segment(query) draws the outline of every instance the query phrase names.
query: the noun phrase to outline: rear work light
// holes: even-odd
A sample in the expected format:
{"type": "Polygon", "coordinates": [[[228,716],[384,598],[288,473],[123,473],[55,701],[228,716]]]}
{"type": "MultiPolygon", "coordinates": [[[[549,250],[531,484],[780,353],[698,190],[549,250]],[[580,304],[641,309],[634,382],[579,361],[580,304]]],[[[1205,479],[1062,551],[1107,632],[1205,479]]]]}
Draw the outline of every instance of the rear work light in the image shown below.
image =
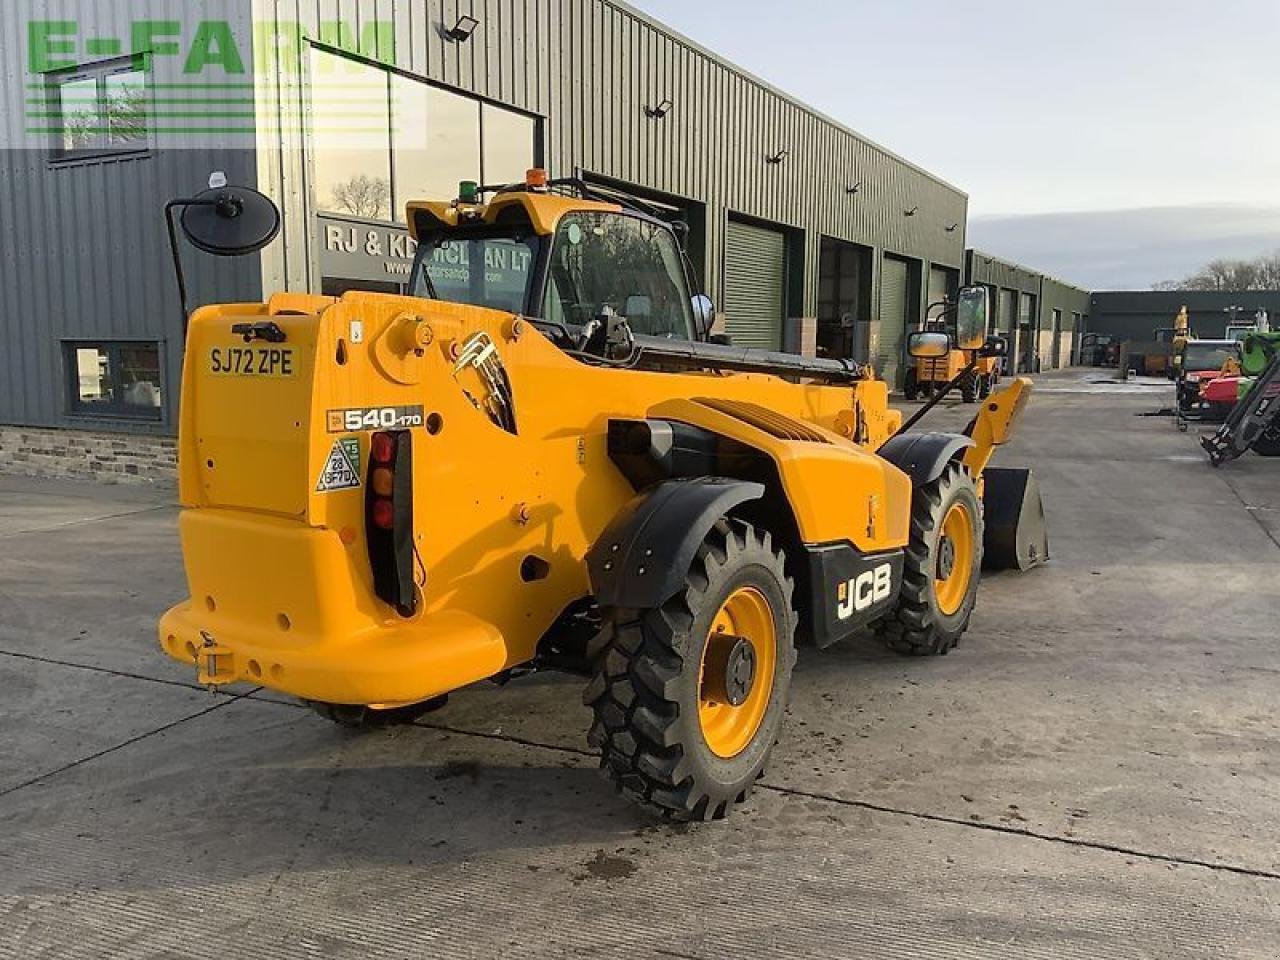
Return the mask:
{"type": "Polygon", "coordinates": [[[408,431],[373,433],[370,446],[369,471],[366,488],[366,539],[376,595],[406,617],[414,614],[417,604],[413,518],[412,437],[408,431]]]}

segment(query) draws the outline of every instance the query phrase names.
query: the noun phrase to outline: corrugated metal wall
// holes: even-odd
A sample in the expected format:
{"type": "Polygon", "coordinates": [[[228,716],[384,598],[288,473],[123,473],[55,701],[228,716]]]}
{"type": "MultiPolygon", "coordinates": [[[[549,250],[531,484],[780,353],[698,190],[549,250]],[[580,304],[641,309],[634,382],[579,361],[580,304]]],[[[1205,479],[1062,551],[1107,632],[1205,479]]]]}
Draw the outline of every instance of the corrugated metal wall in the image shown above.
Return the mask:
{"type": "Polygon", "coordinates": [[[1241,323],[1250,323],[1258,310],[1268,311],[1272,329],[1280,329],[1280,291],[1115,291],[1093,293],[1088,311],[1090,315],[1088,331],[1116,335],[1126,339],[1147,340],[1155,329],[1172,326],[1173,320],[1183,305],[1187,306],[1192,330],[1200,337],[1213,339],[1223,336],[1233,307],[1241,308],[1233,312],[1241,323]]]}
{"type": "MultiPolygon", "coordinates": [[[[1027,361],[1019,371],[1051,368],[1056,353],[1059,367],[1072,363],[1077,334],[1074,316],[1088,317],[1090,296],[1087,291],[1020,265],[976,249],[970,249],[965,254],[966,282],[986,284],[998,290],[998,304],[1015,304],[1021,314],[1026,297],[1032,298],[1032,324],[1028,340],[1019,335],[1011,346],[1009,357],[1027,361]],[[1061,310],[1062,318],[1056,351],[1052,340],[1053,310],[1061,310]]],[[[998,324],[1002,331],[1010,329],[998,306],[998,324]]]]}
{"type": "MultiPolygon", "coordinates": [[[[0,76],[4,148],[0,153],[0,219],[5,235],[5,255],[0,258],[0,325],[6,348],[0,352],[0,423],[173,431],[181,366],[181,319],[162,212],[164,201],[206,188],[210,171],[223,170],[233,182],[255,183],[256,161],[252,149],[207,149],[159,150],[137,158],[52,164],[44,138],[27,139],[28,22],[33,19],[75,21],[79,38],[128,36],[128,23],[143,19],[229,19],[247,29],[248,4],[223,2],[191,3],[176,0],[112,0],[111,4],[49,0],[0,3],[0,76]],[[146,338],[162,341],[166,420],[152,426],[66,416],[67,379],[63,367],[62,340],[77,339],[146,338]],[[26,138],[35,149],[11,149],[26,138]]],[[[255,258],[219,262],[188,247],[183,251],[193,302],[257,298],[261,290],[261,269],[255,258]]],[[[181,58],[157,58],[156,81],[176,80],[184,63],[181,58]]]]}
{"type": "MultiPolygon", "coordinates": [[[[299,21],[313,29],[320,21],[341,19],[358,27],[374,19],[395,20],[399,68],[545,117],[546,160],[554,176],[583,171],[707,204],[707,288],[716,301],[723,301],[724,236],[730,212],[805,230],[804,277],[801,313],[816,315],[819,242],[822,234],[957,268],[962,260],[967,201],[963,193],[732,67],[626,5],[606,0],[295,0],[258,0],[259,15],[299,21]],[[482,21],[469,43],[451,43],[441,37],[463,12],[482,21]],[[668,98],[673,106],[664,119],[649,118],[644,109],[668,98]],[[782,149],[789,153],[782,163],[771,164],[766,159],[782,149]],[[862,183],[855,195],[845,188],[862,183]]],[[[278,256],[270,271],[298,287],[316,282],[307,269],[306,198],[295,188],[305,180],[303,163],[289,157],[262,170],[276,193],[294,201],[287,274],[278,256]]]]}
{"type": "MultiPolygon", "coordinates": [[[[1040,301],[1040,327],[1042,331],[1051,329],[1053,313],[1056,309],[1061,312],[1061,327],[1057,352],[1059,367],[1070,366],[1074,359],[1074,348],[1076,341],[1076,315],[1082,319],[1089,314],[1091,293],[1052,277],[1044,276],[1040,301]]],[[[1053,353],[1042,349],[1040,359],[1042,369],[1050,369],[1053,353]]]]}
{"type": "MultiPolygon", "coordinates": [[[[803,240],[789,255],[804,266],[793,312],[815,316],[820,238],[825,235],[875,248],[918,261],[956,266],[962,262],[967,200],[963,193],[729,65],[622,3],[601,0],[115,0],[111,4],[67,0],[21,0],[0,5],[0,46],[6,127],[22,124],[29,19],[74,19],[82,37],[122,35],[134,19],[171,19],[183,23],[187,42],[196,20],[229,20],[238,38],[249,35],[252,20],[301,25],[315,34],[321,22],[340,23],[359,33],[373,21],[395,22],[395,48],[374,51],[408,72],[544,116],[546,159],[555,174],[583,171],[707,203],[707,291],[722,301],[724,236],[730,213],[801,229],[803,240]],[[465,12],[482,21],[470,42],[450,43],[442,35],[465,12]],[[649,118],[644,107],[672,100],[666,118],[649,118]],[[783,163],[768,163],[768,155],[787,150],[783,163]]],[[[67,418],[60,338],[153,337],[164,341],[166,418],[158,427],[116,426],[173,431],[181,356],[178,310],[160,209],[166,199],[200,190],[213,169],[270,193],[285,208],[285,236],[260,257],[221,262],[185,249],[194,303],[258,298],[265,286],[305,289],[316,282],[305,159],[296,138],[260,139],[256,152],[238,140],[179,150],[161,137],[157,150],[142,158],[53,167],[46,149],[0,153],[0,211],[10,248],[0,267],[7,349],[0,361],[0,422],[97,428],[112,424],[67,418]]],[[[281,102],[303,106],[300,85],[263,73],[256,91],[259,124],[273,122],[281,102]]],[[[180,80],[182,57],[157,57],[153,82],[180,80]]],[[[877,268],[870,303],[879,304],[877,268]]]]}

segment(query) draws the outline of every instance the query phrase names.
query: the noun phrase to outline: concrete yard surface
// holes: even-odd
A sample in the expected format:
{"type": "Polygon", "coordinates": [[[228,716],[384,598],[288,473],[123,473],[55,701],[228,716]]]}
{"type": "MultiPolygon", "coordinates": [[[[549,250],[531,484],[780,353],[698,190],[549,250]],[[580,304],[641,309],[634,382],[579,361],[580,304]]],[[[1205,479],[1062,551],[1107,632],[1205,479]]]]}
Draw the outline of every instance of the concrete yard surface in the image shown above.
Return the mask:
{"type": "MultiPolygon", "coordinates": [[[[1171,403],[1167,384],[1107,385],[1105,372],[1074,370],[1042,377],[1017,439],[996,462],[1035,467],[1047,507],[1053,562],[1026,575],[989,575],[970,631],[949,657],[905,661],[866,636],[825,651],[802,650],[785,732],[759,790],[724,823],[673,827],[618,798],[594,768],[579,680],[551,674],[465,690],[417,725],[361,734],[338,729],[286,697],[249,687],[211,695],[156,649],[154,621],[185,593],[172,492],[0,478],[0,958],[449,957],[1211,958],[1280,957],[1280,648],[1275,641],[1280,562],[1280,462],[1251,455],[1215,471],[1170,418],[1139,416],[1171,403]]],[[[974,409],[947,402],[929,424],[959,429],[974,409]]]]}

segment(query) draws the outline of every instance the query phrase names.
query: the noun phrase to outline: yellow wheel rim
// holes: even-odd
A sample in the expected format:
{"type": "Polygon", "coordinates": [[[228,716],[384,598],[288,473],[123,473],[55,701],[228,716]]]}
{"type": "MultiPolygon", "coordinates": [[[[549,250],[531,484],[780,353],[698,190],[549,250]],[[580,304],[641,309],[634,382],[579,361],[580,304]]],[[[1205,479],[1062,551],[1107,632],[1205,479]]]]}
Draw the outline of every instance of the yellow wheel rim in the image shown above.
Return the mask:
{"type": "Polygon", "coordinates": [[[951,616],[960,610],[967,596],[974,572],[974,557],[975,535],[973,519],[967,507],[960,503],[954,503],[948,511],[943,522],[937,552],[937,568],[935,574],[935,594],[939,608],[944,615],[951,616]]]}
{"type": "Polygon", "coordinates": [[[721,606],[710,627],[700,667],[698,690],[699,721],[705,742],[713,754],[730,759],[745,750],[759,731],[770,702],[777,655],[777,642],[772,609],[763,594],[754,587],[741,587],[732,593],[721,606]]]}

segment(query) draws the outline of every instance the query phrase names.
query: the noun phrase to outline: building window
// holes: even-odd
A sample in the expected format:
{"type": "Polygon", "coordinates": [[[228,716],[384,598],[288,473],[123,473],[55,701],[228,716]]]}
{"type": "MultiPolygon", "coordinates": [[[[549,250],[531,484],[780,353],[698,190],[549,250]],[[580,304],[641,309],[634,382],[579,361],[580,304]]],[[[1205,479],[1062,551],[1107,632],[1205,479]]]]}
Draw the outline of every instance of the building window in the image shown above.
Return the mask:
{"type": "Polygon", "coordinates": [[[131,57],[71,68],[47,76],[47,104],[52,138],[52,155],[55,160],[66,160],[143,152],[150,148],[148,113],[147,74],[143,57],[131,57]]]}
{"type": "Polygon", "coordinates": [[[163,401],[159,343],[153,342],[89,342],[75,341],[64,344],[69,393],[69,412],[74,415],[140,419],[158,421],[162,419],[163,401]]]}
{"type": "Polygon", "coordinates": [[[315,198],[321,211],[372,220],[388,220],[391,213],[392,195],[388,72],[341,57],[313,50],[311,65],[311,86],[312,108],[310,118],[315,198]]]}
{"type": "Polygon", "coordinates": [[[311,99],[309,114],[313,191],[318,212],[369,220],[405,222],[405,205],[412,200],[455,198],[461,180],[476,180],[487,185],[521,182],[528,168],[537,164],[538,122],[534,117],[312,46],[309,63],[311,99]]]}
{"type": "Polygon", "coordinates": [[[484,184],[504,184],[524,181],[529,168],[538,165],[535,157],[536,125],[533,118],[486,104],[482,108],[482,137],[484,184]]]}

